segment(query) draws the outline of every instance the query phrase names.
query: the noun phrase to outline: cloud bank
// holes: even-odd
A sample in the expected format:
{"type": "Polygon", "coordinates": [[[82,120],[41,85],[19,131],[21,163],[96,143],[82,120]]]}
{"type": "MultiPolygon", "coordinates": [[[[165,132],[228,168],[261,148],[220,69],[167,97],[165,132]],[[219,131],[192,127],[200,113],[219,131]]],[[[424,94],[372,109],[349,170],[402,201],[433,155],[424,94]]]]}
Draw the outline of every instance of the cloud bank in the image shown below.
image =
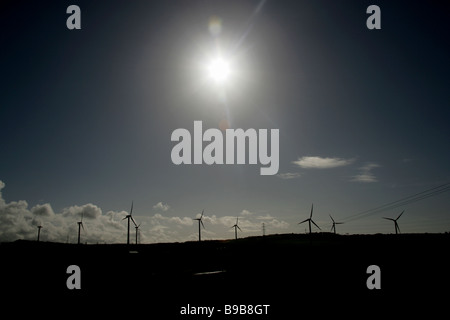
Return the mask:
{"type": "MultiPolygon", "coordinates": [[[[55,212],[49,203],[35,205],[30,209],[28,204],[25,200],[6,202],[2,195],[1,190],[6,186],[0,179],[0,242],[14,241],[19,239],[32,240],[37,240],[37,226],[42,225],[40,240],[68,243],[77,243],[78,223],[83,216],[84,229],[81,230],[81,243],[126,243],[127,229],[126,220],[122,220],[128,213],[124,211],[109,211],[104,213],[101,208],[93,204],[76,205],[65,208],[59,212],[55,212]]],[[[139,243],[179,242],[198,239],[198,230],[196,222],[191,217],[183,216],[166,216],[170,206],[159,201],[153,208],[156,212],[143,215],[132,215],[140,226],[139,243]]],[[[203,220],[205,227],[202,231],[202,238],[206,240],[234,238],[232,226],[236,223],[236,217],[239,216],[239,225],[242,231],[242,236],[260,235],[262,221],[271,233],[281,232],[289,226],[287,223],[270,215],[261,215],[243,208],[243,210],[235,215],[224,216],[204,215],[203,220]]],[[[134,242],[136,231],[133,226],[130,231],[130,237],[134,242]]]]}

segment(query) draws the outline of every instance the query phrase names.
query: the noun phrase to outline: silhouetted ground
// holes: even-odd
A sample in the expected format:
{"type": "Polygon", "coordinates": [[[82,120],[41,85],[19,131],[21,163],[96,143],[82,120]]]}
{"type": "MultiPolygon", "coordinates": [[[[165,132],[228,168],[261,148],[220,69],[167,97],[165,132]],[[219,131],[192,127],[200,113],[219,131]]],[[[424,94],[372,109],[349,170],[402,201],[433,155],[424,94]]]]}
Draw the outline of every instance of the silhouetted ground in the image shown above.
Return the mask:
{"type": "Polygon", "coordinates": [[[419,309],[430,314],[445,309],[449,297],[450,273],[449,251],[450,234],[358,235],[344,236],[329,234],[314,234],[310,235],[284,234],[225,241],[213,241],[140,245],[82,245],[21,241],[0,244],[2,305],[24,313],[51,313],[64,308],[66,316],[85,315],[118,316],[118,313],[160,319],[202,319],[208,316],[179,315],[182,306],[210,306],[223,311],[213,313],[212,319],[302,319],[307,313],[321,317],[329,315],[368,317],[373,316],[414,315],[419,309]],[[223,315],[224,304],[270,304],[268,315],[223,315]],[[66,286],[67,275],[66,270],[69,265],[78,265],[81,269],[81,290],[69,290],[66,286]],[[366,273],[368,265],[378,265],[381,270],[381,290],[369,290],[365,283],[370,275],[366,273]],[[224,271],[219,273],[195,275],[212,271],[224,271]]]}

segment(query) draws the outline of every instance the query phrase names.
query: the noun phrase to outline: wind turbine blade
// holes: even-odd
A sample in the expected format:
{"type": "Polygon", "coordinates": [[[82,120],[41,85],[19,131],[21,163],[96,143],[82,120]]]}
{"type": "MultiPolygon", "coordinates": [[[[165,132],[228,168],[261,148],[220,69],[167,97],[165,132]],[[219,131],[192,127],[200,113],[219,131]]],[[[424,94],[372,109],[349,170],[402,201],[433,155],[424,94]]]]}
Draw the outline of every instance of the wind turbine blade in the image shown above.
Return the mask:
{"type": "Polygon", "coordinates": [[[395,225],[398,230],[398,233],[401,233],[400,229],[398,224],[396,223],[395,225]]]}
{"type": "Polygon", "coordinates": [[[202,220],[199,220],[204,229],[205,229],[205,227],[202,220]]]}
{"type": "Polygon", "coordinates": [[[335,224],[333,224],[330,231],[330,232],[334,231],[332,230],[335,229],[335,224]]]}
{"type": "Polygon", "coordinates": [[[405,210],[403,210],[400,214],[395,220],[397,220],[401,217],[405,210]]]}
{"type": "Polygon", "coordinates": [[[321,230],[321,229],[312,219],[311,221],[317,228],[321,230]]]}
{"type": "Polygon", "coordinates": [[[383,217],[383,219],[392,220],[390,221],[395,221],[395,220],[391,218],[383,217]]]}
{"type": "Polygon", "coordinates": [[[81,218],[81,222],[82,222],[84,214],[85,213],[82,213],[81,218]]]}
{"type": "Polygon", "coordinates": [[[85,230],[84,227],[83,223],[81,221],[81,226],[83,229],[84,230],[85,230]]]}
{"type": "Polygon", "coordinates": [[[311,219],[307,219],[303,220],[304,221],[297,223],[300,224],[301,224],[310,220],[311,219]]]}
{"type": "Polygon", "coordinates": [[[331,219],[333,222],[334,223],[335,222],[331,215],[329,215],[331,219]]]}
{"type": "Polygon", "coordinates": [[[124,220],[128,218],[128,216],[127,216],[122,219],[123,220],[124,220]]]}
{"type": "Polygon", "coordinates": [[[132,200],[131,210],[130,211],[130,216],[132,214],[133,208],[133,202],[132,200]]]}
{"type": "Polygon", "coordinates": [[[242,231],[240,227],[239,226],[235,226],[241,231],[242,231]]]}
{"type": "Polygon", "coordinates": [[[203,208],[202,213],[200,219],[201,220],[203,216],[204,212],[204,210],[203,208]]]}
{"type": "Polygon", "coordinates": [[[137,225],[135,221],[131,215],[130,216],[130,217],[133,222],[136,227],[137,225]]]}
{"type": "Polygon", "coordinates": [[[238,224],[238,218],[237,216],[236,225],[238,224]]]}
{"type": "Polygon", "coordinates": [[[313,203],[312,205],[310,215],[310,220],[312,218],[313,210],[313,203]]]}

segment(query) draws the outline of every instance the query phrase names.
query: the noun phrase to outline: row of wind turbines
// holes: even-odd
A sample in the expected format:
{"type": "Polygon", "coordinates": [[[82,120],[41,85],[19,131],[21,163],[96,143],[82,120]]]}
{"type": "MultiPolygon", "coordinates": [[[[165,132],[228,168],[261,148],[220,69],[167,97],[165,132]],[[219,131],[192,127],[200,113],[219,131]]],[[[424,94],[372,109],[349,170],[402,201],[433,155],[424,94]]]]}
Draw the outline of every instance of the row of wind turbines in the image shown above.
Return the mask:
{"type": "MultiPolygon", "coordinates": [[[[307,222],[308,222],[309,228],[309,234],[313,233],[312,232],[311,224],[314,224],[319,230],[323,230],[312,220],[313,210],[314,209],[313,204],[312,204],[309,218],[305,219],[297,224],[301,224],[307,222]]],[[[200,240],[201,242],[201,227],[205,228],[205,227],[202,220],[204,214],[204,210],[202,210],[201,216],[198,218],[192,219],[198,221],[199,242],[200,240]]],[[[385,219],[390,220],[394,222],[395,230],[396,234],[400,233],[400,229],[398,225],[397,220],[401,217],[404,212],[404,209],[396,219],[385,217],[382,218],[385,219]]],[[[342,224],[345,222],[336,222],[331,215],[329,215],[332,221],[332,223],[331,232],[335,232],[333,233],[336,234],[336,225],[342,224]]],[[[242,231],[238,224],[238,218],[237,216],[236,222],[231,228],[235,228],[235,239],[237,239],[237,232],[238,228],[242,233],[242,231]]]]}
{"type": "MultiPolygon", "coordinates": [[[[130,220],[132,221],[136,230],[136,236],[135,243],[138,244],[138,238],[139,228],[141,224],[137,224],[132,216],[133,208],[133,201],[131,207],[129,214],[125,216],[122,220],[127,219],[127,245],[131,244],[130,243],[130,220]]],[[[314,224],[319,230],[323,230],[312,220],[314,206],[312,204],[309,218],[305,219],[297,224],[302,224],[308,221],[309,231],[311,235],[312,231],[311,225],[314,224]]],[[[201,227],[205,228],[203,223],[204,209],[199,218],[194,218],[198,223],[199,241],[201,241],[201,227]]],[[[394,222],[395,234],[400,233],[400,229],[397,222],[404,212],[404,209],[396,219],[385,217],[382,218],[385,219],[390,220],[394,222]]],[[[83,215],[82,213],[80,221],[77,222],[78,226],[78,233],[77,244],[80,244],[81,228],[84,230],[83,219],[83,215]]],[[[242,233],[242,231],[238,224],[239,218],[240,217],[236,217],[236,222],[231,228],[235,228],[235,239],[239,238],[238,237],[238,228],[242,233]]],[[[332,221],[331,233],[332,232],[336,233],[336,225],[342,224],[345,222],[336,222],[331,215],[329,215],[332,221]]],[[[40,233],[43,226],[41,225],[37,225],[38,231],[37,240],[39,243],[40,237],[40,233]]]]}
{"type": "MultiPolygon", "coordinates": [[[[311,207],[310,217],[298,223],[298,224],[302,224],[303,223],[308,222],[309,226],[309,233],[310,235],[312,231],[311,228],[311,223],[315,225],[319,230],[323,230],[312,220],[313,210],[313,203],[311,207]]],[[[394,222],[395,231],[395,235],[396,234],[400,233],[400,229],[397,222],[400,217],[401,217],[405,210],[404,209],[396,219],[385,217],[382,218],[385,219],[390,220],[394,222]]],[[[333,230],[336,235],[336,225],[345,223],[343,222],[336,222],[331,215],[329,215],[332,221],[331,233],[333,230]]]]}
{"type": "MultiPolygon", "coordinates": [[[[201,225],[205,230],[205,227],[202,220],[203,219],[204,211],[203,209],[201,215],[199,218],[192,219],[198,221],[199,241],[201,241],[201,225]]],[[[238,229],[242,232],[241,228],[238,225],[238,218],[237,216],[236,223],[230,228],[235,228],[235,239],[237,239],[237,229],[238,229]]]]}
{"type": "MultiPolygon", "coordinates": [[[[133,217],[132,216],[133,206],[133,202],[132,201],[130,212],[129,214],[125,216],[122,220],[128,219],[127,228],[127,245],[131,244],[130,243],[130,220],[132,221],[136,230],[136,245],[138,242],[138,237],[140,224],[137,224],[133,217]]],[[[81,228],[85,231],[83,223],[83,220],[84,214],[81,214],[81,220],[77,222],[78,226],[78,231],[77,244],[81,244],[81,228]]],[[[37,241],[38,243],[40,240],[40,232],[43,227],[41,224],[37,226],[38,230],[37,241]]]]}

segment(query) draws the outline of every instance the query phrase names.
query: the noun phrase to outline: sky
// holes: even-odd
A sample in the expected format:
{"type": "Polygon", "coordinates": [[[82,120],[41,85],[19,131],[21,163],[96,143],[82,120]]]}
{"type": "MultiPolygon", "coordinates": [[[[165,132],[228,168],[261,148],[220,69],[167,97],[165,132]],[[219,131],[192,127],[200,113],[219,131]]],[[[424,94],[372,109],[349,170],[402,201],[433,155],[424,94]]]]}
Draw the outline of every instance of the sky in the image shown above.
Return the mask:
{"type": "Polygon", "coordinates": [[[449,5],[435,1],[216,1],[78,1],[72,2],[60,1],[7,1],[0,4],[0,82],[0,241],[36,240],[38,225],[42,225],[41,240],[75,243],[77,238],[78,222],[83,217],[82,241],[88,243],[126,243],[126,217],[133,201],[133,217],[140,226],[140,243],[174,242],[198,239],[197,218],[204,209],[202,240],[234,238],[233,226],[239,216],[240,237],[261,235],[264,222],[266,234],[307,232],[307,224],[297,224],[307,218],[314,202],[313,220],[325,231],[330,231],[332,219],[344,222],[337,230],[341,234],[394,233],[394,223],[381,217],[396,217],[405,210],[398,224],[403,233],[450,232],[450,198],[446,188],[450,182],[449,74],[450,70],[448,38],[449,5]],[[279,169],[276,175],[260,175],[261,164],[173,164],[170,153],[177,143],[170,139],[174,129],[185,128],[193,135],[195,121],[202,121],[203,129],[279,129],[279,169]],[[223,83],[213,79],[209,71],[210,62],[220,58],[228,64],[229,73],[223,83]],[[81,9],[81,29],[68,30],[66,8],[74,3],[81,9]],[[381,11],[381,29],[368,30],[366,7],[377,4],[381,11]],[[367,211],[443,185],[444,189],[425,197],[372,211],[367,211]]]}

